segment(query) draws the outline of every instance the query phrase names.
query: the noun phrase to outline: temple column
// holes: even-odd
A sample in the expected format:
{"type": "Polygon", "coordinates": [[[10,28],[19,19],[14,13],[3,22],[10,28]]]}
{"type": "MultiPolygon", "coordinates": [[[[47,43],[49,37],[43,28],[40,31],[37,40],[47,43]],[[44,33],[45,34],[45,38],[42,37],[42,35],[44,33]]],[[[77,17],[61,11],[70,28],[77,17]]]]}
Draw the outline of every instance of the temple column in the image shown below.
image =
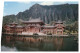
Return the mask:
{"type": "Polygon", "coordinates": [[[56,36],[57,34],[57,28],[56,30],[56,36]]]}
{"type": "Polygon", "coordinates": [[[39,32],[41,32],[41,28],[39,26],[39,32]]]}
{"type": "Polygon", "coordinates": [[[62,30],[62,34],[63,36],[63,32],[62,30]]]}
{"type": "Polygon", "coordinates": [[[35,34],[36,32],[36,26],[35,28],[35,34]]]}
{"type": "Polygon", "coordinates": [[[29,31],[27,32],[30,32],[30,28],[29,26],[29,31]]]}
{"type": "Polygon", "coordinates": [[[40,33],[41,31],[41,26],[40,28],[40,33]]]}

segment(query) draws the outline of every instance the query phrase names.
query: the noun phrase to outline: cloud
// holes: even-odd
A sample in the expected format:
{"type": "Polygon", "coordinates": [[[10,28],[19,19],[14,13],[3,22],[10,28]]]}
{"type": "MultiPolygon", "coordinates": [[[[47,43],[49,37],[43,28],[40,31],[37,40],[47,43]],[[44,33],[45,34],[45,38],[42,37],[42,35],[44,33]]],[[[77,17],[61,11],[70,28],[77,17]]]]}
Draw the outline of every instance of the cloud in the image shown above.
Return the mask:
{"type": "Polygon", "coordinates": [[[42,5],[53,5],[53,1],[45,1],[43,2],[39,3],[42,5]]]}

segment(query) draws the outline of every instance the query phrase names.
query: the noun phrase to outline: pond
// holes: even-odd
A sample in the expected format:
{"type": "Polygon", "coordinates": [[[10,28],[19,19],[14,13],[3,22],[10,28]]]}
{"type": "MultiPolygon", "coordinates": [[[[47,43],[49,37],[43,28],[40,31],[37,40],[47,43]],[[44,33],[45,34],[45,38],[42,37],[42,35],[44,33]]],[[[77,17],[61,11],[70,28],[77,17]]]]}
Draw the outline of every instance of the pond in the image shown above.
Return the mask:
{"type": "Polygon", "coordinates": [[[25,40],[22,39],[21,41],[21,37],[15,37],[15,39],[11,40],[13,39],[8,40],[10,39],[6,39],[6,35],[3,35],[1,39],[2,39],[1,42],[1,51],[78,51],[78,41],[75,36],[61,37],[56,36],[58,37],[53,36],[55,37],[49,36],[48,38],[47,36],[41,37],[36,37],[38,36],[34,37],[25,37],[24,36],[25,40]],[[20,40],[17,40],[17,38],[20,38],[20,40]]]}

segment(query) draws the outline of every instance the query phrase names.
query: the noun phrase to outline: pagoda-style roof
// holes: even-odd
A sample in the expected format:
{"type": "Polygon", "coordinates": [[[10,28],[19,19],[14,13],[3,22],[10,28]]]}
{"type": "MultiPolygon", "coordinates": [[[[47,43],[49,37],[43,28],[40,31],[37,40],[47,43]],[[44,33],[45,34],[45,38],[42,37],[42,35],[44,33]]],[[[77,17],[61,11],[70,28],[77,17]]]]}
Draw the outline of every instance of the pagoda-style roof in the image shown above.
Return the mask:
{"type": "Polygon", "coordinates": [[[54,28],[54,26],[43,26],[43,28],[54,28]]]}
{"type": "Polygon", "coordinates": [[[12,25],[10,24],[17,24],[15,25],[19,24],[15,22],[11,23],[8,24],[12,25]]]}
{"type": "Polygon", "coordinates": [[[62,24],[64,23],[60,20],[59,20],[55,22],[57,24],[59,23],[62,24]]]}
{"type": "Polygon", "coordinates": [[[29,19],[29,21],[21,21],[26,24],[31,23],[37,23],[44,24],[44,22],[38,18],[36,19],[29,19]]]}
{"type": "Polygon", "coordinates": [[[10,28],[14,28],[14,26],[9,26],[10,28]]]}
{"type": "Polygon", "coordinates": [[[8,27],[12,28],[16,27],[14,28],[23,28],[23,26],[19,25],[15,26],[7,25],[8,27]]]}
{"type": "MultiPolygon", "coordinates": [[[[61,27],[66,27],[63,25],[61,25],[61,27]]],[[[58,25],[55,25],[55,27],[58,27],[58,25]]]]}
{"type": "Polygon", "coordinates": [[[23,26],[19,25],[17,26],[15,27],[17,28],[23,28],[23,26]]]}

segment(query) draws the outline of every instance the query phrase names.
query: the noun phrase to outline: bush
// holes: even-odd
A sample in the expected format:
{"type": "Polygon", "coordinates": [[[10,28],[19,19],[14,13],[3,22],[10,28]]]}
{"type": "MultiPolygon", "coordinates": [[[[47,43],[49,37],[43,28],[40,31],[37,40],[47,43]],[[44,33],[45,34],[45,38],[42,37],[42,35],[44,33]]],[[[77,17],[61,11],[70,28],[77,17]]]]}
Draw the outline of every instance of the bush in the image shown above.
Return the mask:
{"type": "Polygon", "coordinates": [[[32,34],[35,35],[39,35],[36,33],[32,34]]]}

